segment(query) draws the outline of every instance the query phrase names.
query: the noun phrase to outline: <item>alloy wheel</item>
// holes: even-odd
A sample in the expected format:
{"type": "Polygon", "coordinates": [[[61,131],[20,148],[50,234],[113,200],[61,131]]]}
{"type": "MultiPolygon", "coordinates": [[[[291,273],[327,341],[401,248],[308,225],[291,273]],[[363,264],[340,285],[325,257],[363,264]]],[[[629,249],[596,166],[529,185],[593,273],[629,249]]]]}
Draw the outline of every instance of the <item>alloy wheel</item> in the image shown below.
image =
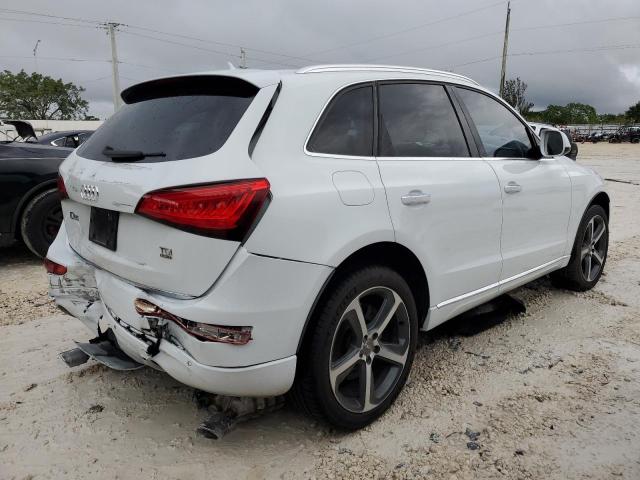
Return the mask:
{"type": "Polygon", "coordinates": [[[595,215],[589,222],[586,227],[581,248],[581,268],[582,274],[586,281],[590,282],[597,278],[603,267],[605,259],[607,244],[605,232],[607,227],[605,220],[599,215],[595,215]]]}
{"type": "Polygon", "coordinates": [[[42,224],[42,232],[45,239],[48,243],[52,243],[55,239],[61,225],[63,218],[62,210],[60,206],[56,206],[48,211],[46,215],[42,224]]]}
{"type": "Polygon", "coordinates": [[[332,341],[329,362],[329,377],[333,394],[342,407],[352,412],[363,413],[370,411],[379,405],[390,395],[401,376],[408,358],[411,332],[408,311],[400,296],[392,289],[380,286],[367,289],[361,293],[347,306],[338,323],[332,341]]]}

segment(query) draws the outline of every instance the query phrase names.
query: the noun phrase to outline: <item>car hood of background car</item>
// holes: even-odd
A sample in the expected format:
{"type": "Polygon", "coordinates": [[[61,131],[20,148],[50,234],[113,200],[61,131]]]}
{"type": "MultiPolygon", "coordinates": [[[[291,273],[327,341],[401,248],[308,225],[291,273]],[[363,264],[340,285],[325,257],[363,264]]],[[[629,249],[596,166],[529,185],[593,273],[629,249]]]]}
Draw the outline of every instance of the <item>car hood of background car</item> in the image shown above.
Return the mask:
{"type": "Polygon", "coordinates": [[[0,159],[33,158],[65,158],[74,150],[71,148],[50,146],[31,143],[15,142],[9,142],[5,143],[0,143],[0,159]]]}

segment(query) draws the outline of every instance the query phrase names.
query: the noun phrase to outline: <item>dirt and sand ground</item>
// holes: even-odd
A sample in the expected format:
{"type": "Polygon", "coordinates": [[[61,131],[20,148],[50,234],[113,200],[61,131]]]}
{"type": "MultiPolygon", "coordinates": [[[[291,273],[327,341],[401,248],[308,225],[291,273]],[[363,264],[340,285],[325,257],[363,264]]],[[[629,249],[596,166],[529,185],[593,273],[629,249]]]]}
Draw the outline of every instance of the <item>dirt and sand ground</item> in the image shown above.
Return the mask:
{"type": "Polygon", "coordinates": [[[581,145],[580,162],[594,167],[607,179],[612,198],[611,245],[605,275],[595,290],[581,295],[554,289],[545,278],[515,291],[514,296],[524,301],[528,311],[493,325],[474,318],[457,320],[422,336],[409,383],[389,412],[374,424],[360,432],[343,434],[309,420],[288,408],[244,424],[219,442],[197,436],[195,428],[206,414],[196,408],[192,390],[151,369],[127,373],[111,371],[92,362],[69,370],[56,355],[73,346],[72,340],[86,340],[89,334],[80,323],[56,311],[46,297],[46,278],[40,263],[19,247],[0,251],[0,479],[62,478],[95,479],[296,478],[571,479],[640,478],[640,145],[581,145]]]}

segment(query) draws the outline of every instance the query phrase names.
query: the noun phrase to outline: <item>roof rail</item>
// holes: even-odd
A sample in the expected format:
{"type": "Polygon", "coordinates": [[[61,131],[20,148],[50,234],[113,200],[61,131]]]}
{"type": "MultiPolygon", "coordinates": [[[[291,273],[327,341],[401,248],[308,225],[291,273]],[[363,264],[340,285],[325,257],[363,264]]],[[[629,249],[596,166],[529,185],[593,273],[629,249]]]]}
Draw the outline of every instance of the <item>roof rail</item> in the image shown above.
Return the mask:
{"type": "Polygon", "coordinates": [[[358,71],[370,71],[393,72],[414,73],[443,76],[456,78],[478,85],[478,83],[468,77],[455,73],[417,67],[384,65],[362,64],[327,64],[323,65],[315,65],[301,68],[295,72],[301,74],[314,73],[335,72],[358,71]]]}

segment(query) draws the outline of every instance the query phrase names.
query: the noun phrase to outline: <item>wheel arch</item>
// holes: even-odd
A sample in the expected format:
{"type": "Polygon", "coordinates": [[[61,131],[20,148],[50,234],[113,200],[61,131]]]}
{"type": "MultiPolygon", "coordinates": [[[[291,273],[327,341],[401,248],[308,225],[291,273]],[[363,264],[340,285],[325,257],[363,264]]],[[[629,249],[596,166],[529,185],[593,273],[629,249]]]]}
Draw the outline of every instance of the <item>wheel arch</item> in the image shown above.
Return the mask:
{"type": "Polygon", "coordinates": [[[21,240],[22,235],[21,234],[20,223],[26,207],[36,196],[48,190],[55,189],[56,187],[56,180],[52,179],[41,183],[33,187],[24,194],[17,206],[12,222],[12,232],[16,240],[21,240]]]}
{"type": "Polygon", "coordinates": [[[605,211],[607,215],[607,220],[610,216],[610,197],[605,191],[601,191],[595,195],[591,200],[587,206],[585,212],[593,205],[598,205],[602,207],[605,211]]]}
{"type": "Polygon", "coordinates": [[[310,326],[314,323],[317,310],[323,299],[340,280],[350,273],[367,265],[385,265],[395,270],[405,278],[414,296],[418,312],[419,326],[420,329],[426,319],[429,308],[429,290],[427,277],[424,267],[418,258],[410,249],[399,243],[384,241],[367,245],[355,251],[342,261],[333,271],[320,290],[309,312],[299,340],[297,352],[301,351],[309,339],[310,326]]]}

